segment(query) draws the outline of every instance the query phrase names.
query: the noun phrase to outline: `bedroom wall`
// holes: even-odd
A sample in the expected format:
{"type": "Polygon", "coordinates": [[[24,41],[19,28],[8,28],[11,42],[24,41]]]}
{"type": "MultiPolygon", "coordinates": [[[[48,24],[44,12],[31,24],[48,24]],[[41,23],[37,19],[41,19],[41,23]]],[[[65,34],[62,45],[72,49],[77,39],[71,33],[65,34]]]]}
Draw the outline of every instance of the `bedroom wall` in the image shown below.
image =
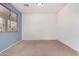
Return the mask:
{"type": "Polygon", "coordinates": [[[17,20],[17,29],[19,29],[15,32],[3,32],[1,33],[0,31],[0,51],[3,51],[4,50],[11,45],[15,43],[16,43],[16,42],[21,40],[21,13],[14,7],[9,3],[6,3],[2,4],[9,8],[18,15],[17,20]]]}
{"type": "Polygon", "coordinates": [[[57,25],[57,21],[56,17],[57,19],[56,14],[50,13],[28,13],[26,14],[22,14],[22,40],[56,40],[57,32],[56,31],[57,25]]]}
{"type": "Polygon", "coordinates": [[[57,29],[58,33],[58,37],[60,41],[74,49],[79,52],[79,4],[77,3],[73,3],[66,5],[58,14],[58,31],[57,29]]]}

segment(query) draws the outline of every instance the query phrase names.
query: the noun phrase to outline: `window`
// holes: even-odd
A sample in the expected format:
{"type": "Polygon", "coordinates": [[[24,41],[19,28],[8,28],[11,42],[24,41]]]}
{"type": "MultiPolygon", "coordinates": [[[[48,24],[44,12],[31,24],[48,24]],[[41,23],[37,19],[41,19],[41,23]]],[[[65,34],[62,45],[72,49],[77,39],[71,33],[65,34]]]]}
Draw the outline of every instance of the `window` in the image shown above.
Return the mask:
{"type": "Polygon", "coordinates": [[[0,32],[13,32],[17,30],[17,26],[16,17],[17,17],[16,13],[13,12],[9,9],[5,7],[1,4],[0,5],[0,32]]]}
{"type": "Polygon", "coordinates": [[[0,17],[0,32],[4,32],[5,27],[4,29],[4,27],[3,18],[0,17]]]}

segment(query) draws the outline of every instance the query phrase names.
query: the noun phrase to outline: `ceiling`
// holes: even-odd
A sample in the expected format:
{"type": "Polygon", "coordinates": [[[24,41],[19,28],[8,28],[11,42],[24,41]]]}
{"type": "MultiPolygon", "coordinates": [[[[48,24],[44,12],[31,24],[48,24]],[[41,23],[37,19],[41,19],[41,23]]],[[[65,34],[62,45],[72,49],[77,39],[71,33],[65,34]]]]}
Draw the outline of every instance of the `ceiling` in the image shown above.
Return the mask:
{"type": "Polygon", "coordinates": [[[37,3],[28,3],[28,6],[27,4],[26,3],[13,3],[14,7],[15,7],[22,13],[56,13],[62,9],[66,4],[67,3],[43,3],[43,5],[38,6],[37,3]],[[24,4],[26,4],[27,6],[24,6],[24,4]]]}

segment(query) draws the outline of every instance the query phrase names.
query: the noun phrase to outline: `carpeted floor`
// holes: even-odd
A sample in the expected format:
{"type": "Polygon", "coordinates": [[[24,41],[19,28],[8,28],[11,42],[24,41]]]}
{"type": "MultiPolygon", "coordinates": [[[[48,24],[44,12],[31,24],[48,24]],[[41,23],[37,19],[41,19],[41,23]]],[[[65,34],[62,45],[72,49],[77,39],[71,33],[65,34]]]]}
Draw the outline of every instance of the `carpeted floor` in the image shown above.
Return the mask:
{"type": "Polygon", "coordinates": [[[22,41],[15,46],[12,47],[0,54],[2,56],[78,56],[79,54],[79,53],[75,51],[67,46],[56,40],[24,40],[22,41]]]}

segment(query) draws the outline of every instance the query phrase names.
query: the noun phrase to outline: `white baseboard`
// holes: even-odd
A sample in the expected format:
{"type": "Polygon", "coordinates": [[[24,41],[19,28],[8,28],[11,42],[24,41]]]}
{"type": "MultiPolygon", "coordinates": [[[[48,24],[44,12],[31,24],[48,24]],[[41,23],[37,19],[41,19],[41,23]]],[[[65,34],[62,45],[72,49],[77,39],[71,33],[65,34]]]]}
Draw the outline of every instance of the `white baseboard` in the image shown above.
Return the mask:
{"type": "Polygon", "coordinates": [[[79,52],[79,50],[78,50],[75,48],[70,44],[66,41],[65,41],[62,39],[57,40],[71,48],[77,52],[79,52]]]}
{"type": "Polygon", "coordinates": [[[16,43],[14,43],[8,47],[1,51],[0,52],[1,53],[14,46],[23,40],[21,40],[17,41],[16,43]]]}
{"type": "Polygon", "coordinates": [[[22,40],[57,40],[57,37],[48,37],[46,38],[22,38],[22,40]]]}

